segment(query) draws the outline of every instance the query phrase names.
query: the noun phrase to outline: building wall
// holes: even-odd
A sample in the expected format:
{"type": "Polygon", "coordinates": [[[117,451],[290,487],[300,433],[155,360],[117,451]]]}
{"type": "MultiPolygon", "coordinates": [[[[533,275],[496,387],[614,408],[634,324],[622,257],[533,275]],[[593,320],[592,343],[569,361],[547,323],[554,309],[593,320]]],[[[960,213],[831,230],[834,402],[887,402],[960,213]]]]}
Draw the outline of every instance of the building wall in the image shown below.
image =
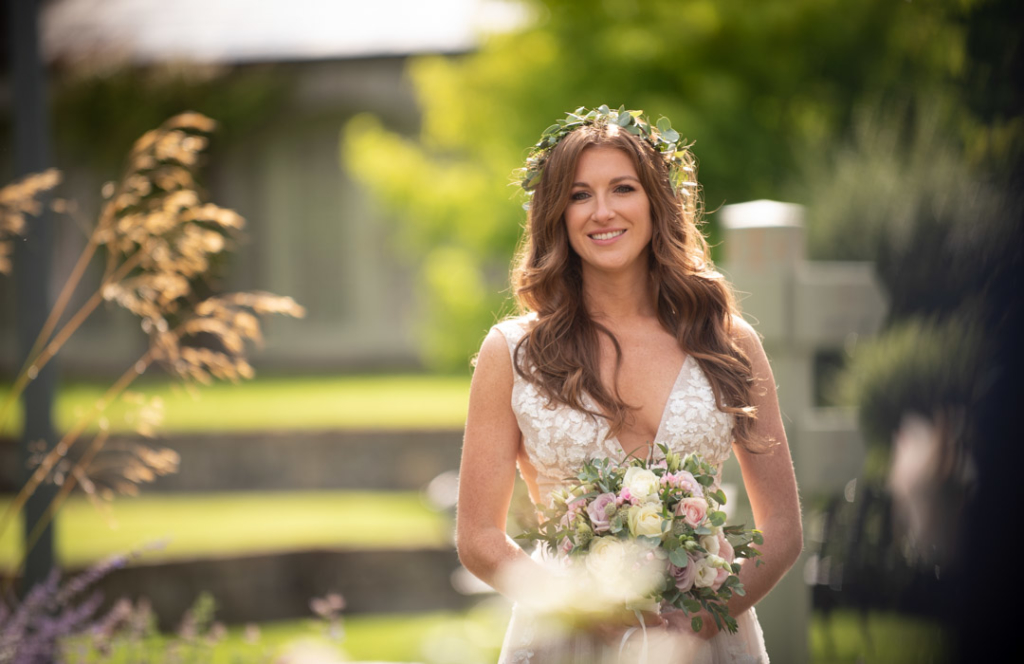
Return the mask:
{"type": "MultiPolygon", "coordinates": [[[[390,247],[388,224],[340,165],[340,139],[343,124],[356,113],[372,112],[400,131],[415,133],[418,123],[415,99],[404,75],[405,58],[380,58],[279,65],[292,83],[281,113],[257,132],[218,150],[204,169],[213,202],[237,210],[247,221],[245,236],[225,262],[215,286],[217,291],[262,290],[291,296],[309,311],[305,320],[267,320],[265,348],[254,356],[257,369],[308,371],[363,370],[416,367],[410,270],[404,268],[390,247]]],[[[112,307],[95,313],[60,356],[67,373],[119,373],[145,349],[145,338],[133,317],[112,307]]],[[[0,279],[0,362],[10,372],[16,357],[13,292],[9,279],[0,279]]],[[[84,234],[68,220],[61,220],[56,252],[54,285],[62,284],[84,242],[84,234]]],[[[100,181],[96,175],[69,168],[63,193],[81,200],[84,210],[98,210],[100,181]]],[[[101,264],[97,263],[82,289],[97,284],[101,264]]]]}

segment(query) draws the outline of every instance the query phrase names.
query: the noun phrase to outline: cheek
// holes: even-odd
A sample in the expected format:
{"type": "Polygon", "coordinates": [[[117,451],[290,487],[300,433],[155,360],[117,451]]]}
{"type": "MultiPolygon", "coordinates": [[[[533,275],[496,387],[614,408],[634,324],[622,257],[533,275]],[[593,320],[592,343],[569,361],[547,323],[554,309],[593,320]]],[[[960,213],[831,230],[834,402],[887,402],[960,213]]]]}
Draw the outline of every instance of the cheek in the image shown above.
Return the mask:
{"type": "Polygon", "coordinates": [[[567,233],[569,244],[578,254],[579,252],[581,243],[583,239],[582,234],[582,227],[585,220],[579,219],[579,215],[573,215],[567,212],[563,217],[563,223],[567,233]]]}

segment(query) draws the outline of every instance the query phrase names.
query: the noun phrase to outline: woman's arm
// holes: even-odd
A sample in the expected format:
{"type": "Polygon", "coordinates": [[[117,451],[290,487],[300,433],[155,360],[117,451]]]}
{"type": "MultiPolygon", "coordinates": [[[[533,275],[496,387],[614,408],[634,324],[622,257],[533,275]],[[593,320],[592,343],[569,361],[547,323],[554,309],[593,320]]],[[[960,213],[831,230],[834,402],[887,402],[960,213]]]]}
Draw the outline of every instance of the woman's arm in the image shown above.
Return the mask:
{"type": "Polygon", "coordinates": [[[515,588],[502,588],[500,572],[514,562],[531,563],[530,559],[506,533],[506,519],[514,486],[518,448],[521,434],[511,405],[513,381],[513,367],[506,340],[500,332],[492,329],[483,343],[472,380],[466,428],[460,468],[456,531],[456,541],[459,558],[464,566],[477,577],[509,596],[513,596],[515,588]]]}
{"type": "MultiPolygon", "coordinates": [[[[752,509],[756,527],[763,532],[764,544],[759,546],[761,565],[756,564],[757,558],[743,562],[739,576],[744,585],[745,596],[734,595],[728,605],[731,616],[736,616],[757,603],[773,588],[798,559],[803,543],[800,507],[793,465],[780,412],[773,373],[757,334],[749,324],[737,316],[734,320],[735,339],[751,360],[754,379],[753,404],[758,410],[752,433],[755,440],[775,443],[769,452],[760,454],[749,452],[737,444],[733,447],[741,469],[745,487],[752,509]]],[[[706,616],[701,636],[709,638],[717,632],[714,622],[706,616]]]]}

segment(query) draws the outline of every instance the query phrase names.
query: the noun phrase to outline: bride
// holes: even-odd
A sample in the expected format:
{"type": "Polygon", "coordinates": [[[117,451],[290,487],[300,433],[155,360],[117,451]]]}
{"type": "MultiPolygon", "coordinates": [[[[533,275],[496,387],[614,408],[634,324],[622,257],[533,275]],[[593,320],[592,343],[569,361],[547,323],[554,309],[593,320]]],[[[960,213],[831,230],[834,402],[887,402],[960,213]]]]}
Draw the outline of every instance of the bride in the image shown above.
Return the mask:
{"type": "MultiPolygon", "coordinates": [[[[457,553],[467,569],[514,600],[525,600],[526,587],[543,587],[549,571],[538,555],[528,556],[505,532],[517,465],[535,505],[547,504],[552,493],[590,458],[661,457],[660,443],[682,454],[697,452],[718,467],[735,452],[757,525],[764,535],[760,565],[746,564],[739,573],[747,594],[734,596],[727,606],[740,625],[737,634],[720,633],[707,615],[697,635],[680,611],[643,615],[643,649],[664,662],[768,662],[754,607],[793,565],[802,547],[801,517],[794,473],[779,410],[772,373],[756,332],[740,317],[730,287],[713,268],[705,239],[697,228],[701,209],[693,156],[666,120],[652,127],[640,113],[602,107],[588,112],[581,108],[547,130],[525,164],[523,185],[531,197],[526,233],[512,278],[521,316],[495,325],[482,343],[472,383],[461,466],[457,521],[457,553]],[[506,573],[525,568],[529,584],[506,573]]],[[[500,662],[587,662],[616,660],[622,645],[640,650],[638,626],[616,617],[561,633],[545,630],[546,619],[518,601],[506,636],[500,662]]]]}

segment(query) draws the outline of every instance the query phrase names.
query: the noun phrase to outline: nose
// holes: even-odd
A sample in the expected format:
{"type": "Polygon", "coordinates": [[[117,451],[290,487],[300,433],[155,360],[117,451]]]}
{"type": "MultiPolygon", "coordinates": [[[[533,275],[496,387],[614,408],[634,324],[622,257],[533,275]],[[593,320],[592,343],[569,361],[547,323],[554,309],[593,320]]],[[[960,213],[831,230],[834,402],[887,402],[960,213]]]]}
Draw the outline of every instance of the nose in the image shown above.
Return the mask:
{"type": "Polygon", "coordinates": [[[593,213],[594,220],[600,223],[608,223],[614,218],[615,212],[606,196],[599,194],[595,198],[595,205],[593,213]]]}

